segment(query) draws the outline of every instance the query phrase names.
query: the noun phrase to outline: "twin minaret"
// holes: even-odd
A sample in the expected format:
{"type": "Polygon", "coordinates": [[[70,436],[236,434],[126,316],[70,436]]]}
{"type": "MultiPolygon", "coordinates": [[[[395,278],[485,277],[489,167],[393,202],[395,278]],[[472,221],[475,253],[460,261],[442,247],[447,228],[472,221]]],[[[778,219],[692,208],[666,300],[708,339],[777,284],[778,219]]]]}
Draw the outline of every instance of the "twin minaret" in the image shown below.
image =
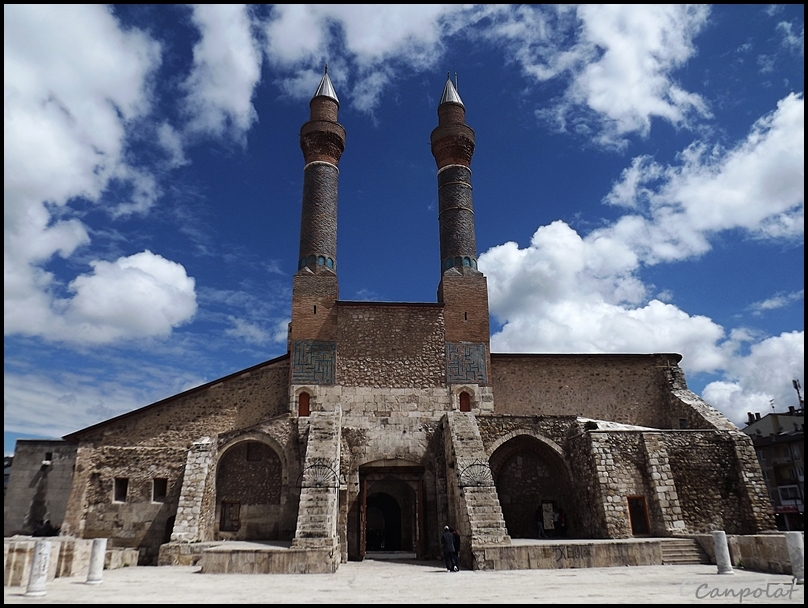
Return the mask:
{"type": "MultiPolygon", "coordinates": [[[[345,128],[338,123],[339,100],[326,70],[310,103],[310,120],[301,127],[300,142],[305,162],[298,269],[299,273],[336,273],[336,238],[339,161],[345,147],[345,128]]],[[[441,273],[453,268],[477,270],[477,259],[470,165],[475,146],[474,131],[465,123],[465,107],[451,79],[447,79],[438,109],[438,125],[431,134],[431,149],[438,168],[438,191],[440,236],[441,273]]]]}
{"type": "MultiPolygon", "coordinates": [[[[298,341],[332,341],[336,339],[336,320],[332,310],[338,298],[336,242],[337,234],[338,164],[345,145],[346,131],[338,122],[339,101],[326,69],[310,104],[310,120],[301,127],[300,144],[305,159],[298,269],[293,280],[293,300],[290,348],[298,341]]],[[[446,342],[471,342],[485,345],[487,361],[489,336],[487,290],[486,278],[478,271],[470,165],[475,145],[474,131],[465,123],[465,107],[452,80],[448,76],[438,108],[438,125],[431,134],[431,149],[437,165],[441,280],[438,290],[438,301],[445,304],[446,342]]]]}

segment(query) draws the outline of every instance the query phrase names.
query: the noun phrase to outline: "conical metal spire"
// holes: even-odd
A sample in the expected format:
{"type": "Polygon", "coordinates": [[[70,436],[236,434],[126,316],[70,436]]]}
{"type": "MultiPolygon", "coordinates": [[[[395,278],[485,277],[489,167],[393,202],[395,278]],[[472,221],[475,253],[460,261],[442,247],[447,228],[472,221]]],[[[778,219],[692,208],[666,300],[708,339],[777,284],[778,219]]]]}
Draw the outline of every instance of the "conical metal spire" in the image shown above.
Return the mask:
{"type": "Polygon", "coordinates": [[[312,98],[323,96],[331,98],[339,104],[339,100],[336,93],[327,71],[328,69],[326,64],[324,74],[318,87],[312,98]]]}
{"type": "Polygon", "coordinates": [[[447,82],[444,89],[440,102],[440,104],[449,103],[456,103],[464,107],[465,107],[454,85],[451,80],[449,73],[447,71],[447,82]]]}

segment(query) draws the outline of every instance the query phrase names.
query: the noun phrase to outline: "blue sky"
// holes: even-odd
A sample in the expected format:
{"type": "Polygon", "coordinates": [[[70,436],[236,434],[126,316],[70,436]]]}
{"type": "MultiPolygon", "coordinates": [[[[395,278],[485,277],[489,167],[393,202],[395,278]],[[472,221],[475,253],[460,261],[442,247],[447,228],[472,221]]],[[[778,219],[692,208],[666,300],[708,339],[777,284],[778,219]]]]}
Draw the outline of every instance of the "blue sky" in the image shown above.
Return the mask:
{"type": "Polygon", "coordinates": [[[479,265],[489,282],[493,352],[560,353],[679,352],[690,388],[741,426],[748,411],[766,412],[798,404],[792,380],[804,381],[804,7],[800,5],[642,6],[451,5],[69,6],[4,5],[4,452],[11,453],[16,437],[55,438],[283,354],[299,240],[303,164],[298,135],[326,63],[341,103],[339,118],[348,135],[340,173],[338,250],[340,299],[435,302],[439,273],[436,170],[428,142],[448,72],[456,79],[477,144],[472,166],[479,265]]]}

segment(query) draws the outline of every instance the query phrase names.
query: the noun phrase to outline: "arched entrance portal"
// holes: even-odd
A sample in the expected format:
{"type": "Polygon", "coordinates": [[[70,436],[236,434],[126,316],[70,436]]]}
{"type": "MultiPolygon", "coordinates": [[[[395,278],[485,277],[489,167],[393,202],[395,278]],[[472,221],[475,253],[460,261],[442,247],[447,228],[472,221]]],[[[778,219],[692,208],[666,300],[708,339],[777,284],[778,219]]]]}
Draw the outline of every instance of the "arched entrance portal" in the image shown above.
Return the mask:
{"type": "Polygon", "coordinates": [[[508,533],[513,538],[536,538],[541,536],[540,519],[548,537],[559,537],[574,535],[574,526],[576,506],[570,494],[570,486],[567,471],[562,460],[551,448],[536,438],[528,435],[521,435],[509,440],[498,448],[491,456],[490,463],[508,533]],[[558,514],[554,522],[554,513],[558,514]]]}
{"type": "Polygon", "coordinates": [[[423,483],[424,467],[411,462],[399,460],[383,460],[362,465],[359,470],[360,490],[356,503],[355,515],[349,522],[349,559],[363,559],[368,552],[376,551],[413,553],[417,556],[423,556],[425,532],[424,527],[423,505],[424,487],[423,483]]]}
{"type": "Polygon", "coordinates": [[[214,535],[217,540],[275,540],[280,538],[282,478],[282,465],[279,457],[269,445],[259,441],[249,440],[236,443],[222,454],[217,465],[216,480],[216,515],[214,535]]]}

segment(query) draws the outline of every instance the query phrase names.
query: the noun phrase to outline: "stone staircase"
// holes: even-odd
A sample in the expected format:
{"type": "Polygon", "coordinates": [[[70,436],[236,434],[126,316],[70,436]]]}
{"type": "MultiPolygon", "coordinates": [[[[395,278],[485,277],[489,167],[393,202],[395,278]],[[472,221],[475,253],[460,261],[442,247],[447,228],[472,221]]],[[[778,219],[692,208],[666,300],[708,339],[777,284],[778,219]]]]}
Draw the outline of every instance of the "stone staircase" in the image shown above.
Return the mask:
{"type": "Polygon", "coordinates": [[[711,559],[695,539],[665,539],[661,543],[663,565],[679,565],[702,564],[711,564],[711,559]]]}
{"type": "Polygon", "coordinates": [[[470,413],[452,412],[447,414],[445,442],[447,453],[447,461],[454,463],[453,473],[447,481],[456,493],[460,510],[458,523],[461,533],[470,538],[472,548],[488,545],[510,544],[511,540],[508,534],[501,508],[488,464],[486,454],[474,415],[470,413]],[[464,530],[466,522],[469,527],[464,530]]]}
{"type": "Polygon", "coordinates": [[[340,438],[340,412],[312,412],[301,484],[301,491],[295,537],[292,543],[292,548],[306,548],[331,549],[337,544],[336,521],[338,508],[337,499],[339,482],[338,477],[340,438]]]}

